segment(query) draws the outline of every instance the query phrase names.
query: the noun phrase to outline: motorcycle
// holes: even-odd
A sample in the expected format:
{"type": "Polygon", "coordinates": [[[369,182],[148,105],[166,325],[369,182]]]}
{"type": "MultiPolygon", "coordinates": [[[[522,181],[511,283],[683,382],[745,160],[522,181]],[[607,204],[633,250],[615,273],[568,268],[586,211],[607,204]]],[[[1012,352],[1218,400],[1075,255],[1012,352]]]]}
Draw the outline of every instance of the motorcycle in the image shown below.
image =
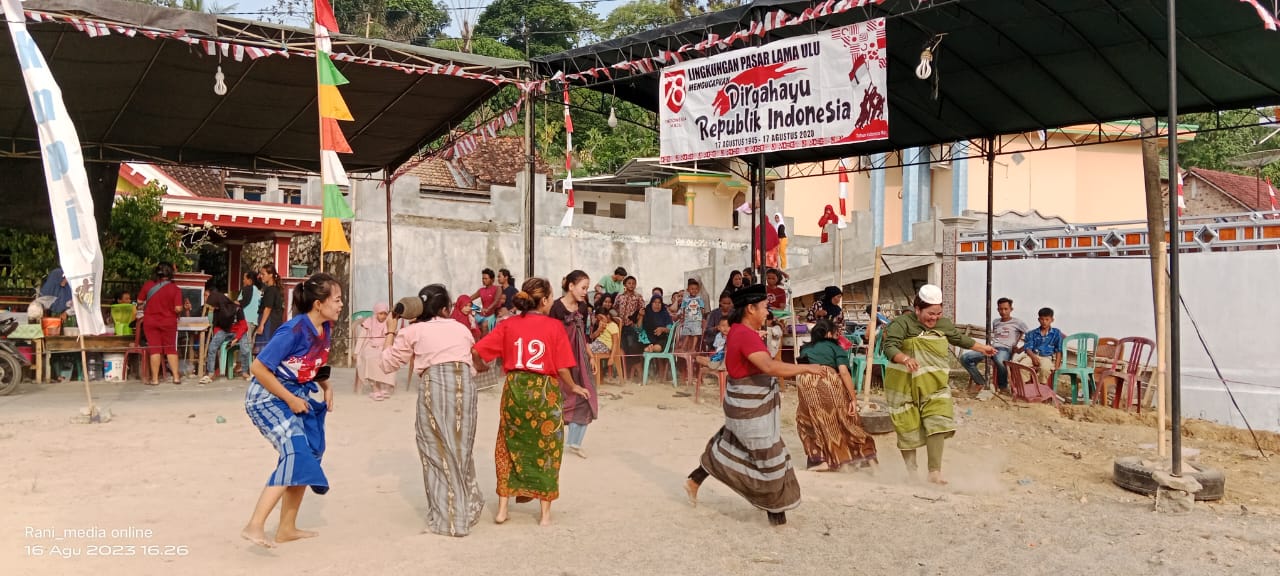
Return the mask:
{"type": "Polygon", "coordinates": [[[17,321],[10,319],[0,320],[0,396],[8,395],[16,391],[23,380],[25,369],[31,364],[18,351],[14,344],[6,337],[19,327],[17,321]]]}

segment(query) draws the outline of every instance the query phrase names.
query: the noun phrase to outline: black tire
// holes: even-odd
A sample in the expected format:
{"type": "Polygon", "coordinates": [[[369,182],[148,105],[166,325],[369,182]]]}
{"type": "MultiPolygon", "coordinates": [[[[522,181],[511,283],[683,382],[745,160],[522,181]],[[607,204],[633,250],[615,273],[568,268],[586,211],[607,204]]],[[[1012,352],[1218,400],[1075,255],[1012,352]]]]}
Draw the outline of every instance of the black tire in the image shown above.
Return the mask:
{"type": "Polygon", "coordinates": [[[0,351],[0,396],[9,395],[16,391],[24,378],[23,367],[17,358],[6,352],[0,351]]]}
{"type": "MultiPolygon", "coordinates": [[[[1113,467],[1113,482],[1118,486],[1137,493],[1148,495],[1154,494],[1160,485],[1152,477],[1153,469],[1143,466],[1141,458],[1134,456],[1116,458],[1113,467]]],[[[1184,473],[1196,479],[1203,488],[1195,494],[1196,501],[1220,501],[1225,495],[1225,476],[1222,471],[1190,462],[1184,462],[1184,473]]]]}
{"type": "Polygon", "coordinates": [[[874,435],[892,433],[894,429],[892,421],[888,412],[884,411],[867,411],[860,414],[863,428],[868,433],[874,435]]]}

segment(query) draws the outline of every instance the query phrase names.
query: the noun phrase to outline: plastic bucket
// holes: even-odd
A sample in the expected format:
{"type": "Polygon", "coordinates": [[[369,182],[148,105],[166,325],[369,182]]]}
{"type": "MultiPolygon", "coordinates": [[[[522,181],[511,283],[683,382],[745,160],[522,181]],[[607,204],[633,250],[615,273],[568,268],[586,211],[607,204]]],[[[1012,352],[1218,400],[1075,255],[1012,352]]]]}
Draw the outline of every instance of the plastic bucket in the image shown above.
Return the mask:
{"type": "Polygon", "coordinates": [[[118,353],[107,353],[103,355],[103,379],[107,381],[123,381],[125,372],[125,355],[118,353]]]}
{"type": "Polygon", "coordinates": [[[42,328],[45,336],[58,336],[61,332],[62,322],[61,318],[55,317],[47,317],[42,319],[42,328]]]}

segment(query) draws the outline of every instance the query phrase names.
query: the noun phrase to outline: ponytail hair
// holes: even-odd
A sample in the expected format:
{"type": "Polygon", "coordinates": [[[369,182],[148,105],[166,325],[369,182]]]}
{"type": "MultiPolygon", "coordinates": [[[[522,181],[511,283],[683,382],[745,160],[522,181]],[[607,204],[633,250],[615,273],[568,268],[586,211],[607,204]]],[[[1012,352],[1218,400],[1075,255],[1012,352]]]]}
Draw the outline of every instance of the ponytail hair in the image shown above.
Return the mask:
{"type": "Polygon", "coordinates": [[[515,307],[522,315],[532,310],[538,309],[541,305],[543,301],[550,297],[551,286],[547,280],[537,277],[531,277],[522,284],[521,288],[513,298],[513,303],[515,307]]]}
{"type": "Polygon", "coordinates": [[[317,302],[325,301],[333,294],[334,290],[340,290],[340,285],[335,277],[326,273],[317,273],[301,282],[294,288],[292,300],[294,315],[309,313],[317,302]]]}
{"type": "Polygon", "coordinates": [[[280,283],[280,277],[276,269],[273,264],[266,264],[261,267],[261,271],[265,272],[272,277],[272,286],[279,287],[280,283]]]}
{"type": "Polygon", "coordinates": [[[419,291],[418,296],[422,303],[422,313],[416,318],[420,323],[436,318],[448,318],[452,301],[447,289],[444,285],[438,283],[425,286],[419,291]]]}
{"type": "Polygon", "coordinates": [[[581,270],[574,270],[566,276],[562,282],[562,290],[567,293],[569,291],[569,287],[584,279],[588,279],[589,278],[588,274],[581,270]]]}

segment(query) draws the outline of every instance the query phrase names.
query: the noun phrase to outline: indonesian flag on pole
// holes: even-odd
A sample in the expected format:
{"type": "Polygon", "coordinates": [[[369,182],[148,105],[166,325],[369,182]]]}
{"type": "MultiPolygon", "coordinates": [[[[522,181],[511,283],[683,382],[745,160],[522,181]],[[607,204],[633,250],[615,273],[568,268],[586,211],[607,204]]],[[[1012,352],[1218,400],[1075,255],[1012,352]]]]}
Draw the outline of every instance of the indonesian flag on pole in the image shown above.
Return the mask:
{"type": "Polygon", "coordinates": [[[1179,170],[1177,181],[1177,196],[1178,216],[1182,218],[1185,208],[1185,201],[1183,191],[1184,178],[1183,173],[1179,170]]]}
{"type": "Polygon", "coordinates": [[[1273,183],[1269,181],[1268,183],[1269,187],[1269,193],[1270,207],[1272,211],[1276,211],[1279,209],[1277,200],[1276,189],[1273,183]]]}
{"type": "MultiPolygon", "coordinates": [[[[94,205],[77,130],[65,106],[61,91],[40,49],[27,29],[20,0],[0,0],[8,27],[39,140],[59,260],[63,275],[74,295],[71,302],[81,334],[96,336],[109,331],[101,313],[101,292],[104,257],[100,247],[94,205]]],[[[13,89],[16,78],[7,78],[7,85],[13,89]]]]}

